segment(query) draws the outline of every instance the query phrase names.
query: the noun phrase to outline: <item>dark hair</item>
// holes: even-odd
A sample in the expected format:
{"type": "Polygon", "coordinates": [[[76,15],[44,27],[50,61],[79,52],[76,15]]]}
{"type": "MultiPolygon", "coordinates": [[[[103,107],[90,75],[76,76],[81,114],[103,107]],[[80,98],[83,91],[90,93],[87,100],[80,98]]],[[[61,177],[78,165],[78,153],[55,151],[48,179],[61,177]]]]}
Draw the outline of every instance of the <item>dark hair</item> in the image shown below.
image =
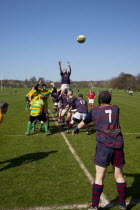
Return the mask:
{"type": "Polygon", "coordinates": [[[65,94],[67,94],[68,90],[66,89],[64,89],[63,92],[65,94]]]}
{"type": "Polygon", "coordinates": [[[83,98],[83,94],[78,94],[78,98],[79,97],[83,98]]]}
{"type": "Polygon", "coordinates": [[[0,109],[8,107],[9,104],[6,102],[0,102],[0,109]]]}
{"type": "Polygon", "coordinates": [[[42,84],[42,88],[44,86],[46,86],[46,84],[42,84]]]}
{"type": "Polygon", "coordinates": [[[111,100],[111,94],[107,91],[103,91],[101,92],[100,93],[98,99],[98,101],[99,105],[103,103],[105,103],[110,104],[111,100]]]}

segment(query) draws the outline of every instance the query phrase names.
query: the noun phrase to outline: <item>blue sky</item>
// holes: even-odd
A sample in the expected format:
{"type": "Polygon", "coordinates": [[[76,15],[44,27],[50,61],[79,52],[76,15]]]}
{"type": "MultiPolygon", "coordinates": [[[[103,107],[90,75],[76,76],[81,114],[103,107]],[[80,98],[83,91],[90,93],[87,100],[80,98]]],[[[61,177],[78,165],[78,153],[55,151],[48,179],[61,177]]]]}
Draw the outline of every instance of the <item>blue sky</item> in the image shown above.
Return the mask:
{"type": "Polygon", "coordinates": [[[132,74],[136,76],[140,71],[140,0],[55,0],[0,0],[0,72],[3,79],[17,79],[22,80],[29,79],[34,75],[37,79],[42,76],[46,80],[59,81],[60,79],[58,64],[58,60],[62,62],[62,68],[67,68],[67,61],[70,61],[72,69],[71,79],[75,81],[88,80],[106,80],[117,76],[122,72],[132,74]],[[81,34],[85,35],[87,38],[86,42],[82,44],[77,43],[76,37],[81,34]]]}

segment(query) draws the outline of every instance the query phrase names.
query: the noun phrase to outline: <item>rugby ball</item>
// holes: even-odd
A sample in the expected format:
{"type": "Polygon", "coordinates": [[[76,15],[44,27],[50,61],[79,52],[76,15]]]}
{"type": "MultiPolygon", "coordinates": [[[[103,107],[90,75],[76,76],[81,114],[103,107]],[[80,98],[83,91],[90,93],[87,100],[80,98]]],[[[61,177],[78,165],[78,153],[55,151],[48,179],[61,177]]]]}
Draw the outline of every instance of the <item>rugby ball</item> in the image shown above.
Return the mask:
{"type": "Polygon", "coordinates": [[[77,42],[82,43],[84,43],[86,41],[86,37],[83,35],[79,35],[77,38],[77,42]]]}

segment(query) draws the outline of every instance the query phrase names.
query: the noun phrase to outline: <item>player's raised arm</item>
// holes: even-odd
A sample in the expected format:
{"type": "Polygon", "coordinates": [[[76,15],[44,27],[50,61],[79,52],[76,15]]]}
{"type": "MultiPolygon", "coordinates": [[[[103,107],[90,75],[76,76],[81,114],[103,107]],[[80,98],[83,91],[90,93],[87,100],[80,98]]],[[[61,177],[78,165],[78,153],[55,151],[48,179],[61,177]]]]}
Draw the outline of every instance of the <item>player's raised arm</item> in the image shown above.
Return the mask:
{"type": "Polygon", "coordinates": [[[70,62],[67,62],[67,64],[69,69],[70,75],[71,73],[71,69],[70,62]]]}
{"type": "Polygon", "coordinates": [[[38,90],[39,85],[44,81],[40,80],[37,85],[34,86],[34,88],[37,92],[38,90]]]}
{"type": "Polygon", "coordinates": [[[62,70],[61,64],[61,61],[59,61],[59,64],[58,62],[60,73],[64,72],[62,70]]]}

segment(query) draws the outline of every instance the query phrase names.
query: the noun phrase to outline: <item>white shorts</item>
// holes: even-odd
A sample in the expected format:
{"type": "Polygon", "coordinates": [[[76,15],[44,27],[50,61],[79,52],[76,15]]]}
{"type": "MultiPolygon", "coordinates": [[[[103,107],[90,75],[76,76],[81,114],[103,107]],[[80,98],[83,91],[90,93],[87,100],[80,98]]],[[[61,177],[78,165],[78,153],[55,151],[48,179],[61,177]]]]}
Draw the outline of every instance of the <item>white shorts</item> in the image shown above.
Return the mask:
{"type": "Polygon", "coordinates": [[[69,89],[70,87],[70,85],[68,84],[62,84],[61,86],[61,90],[69,89]]]}
{"type": "Polygon", "coordinates": [[[94,104],[94,99],[89,99],[89,103],[92,104],[94,104]]]}
{"type": "Polygon", "coordinates": [[[84,120],[87,114],[83,113],[76,112],[73,117],[79,120],[79,121],[84,120]]]}
{"type": "Polygon", "coordinates": [[[56,102],[54,102],[54,106],[58,106],[58,103],[56,102]]]}
{"type": "Polygon", "coordinates": [[[77,109],[73,109],[69,111],[72,113],[75,113],[77,109]]]}

